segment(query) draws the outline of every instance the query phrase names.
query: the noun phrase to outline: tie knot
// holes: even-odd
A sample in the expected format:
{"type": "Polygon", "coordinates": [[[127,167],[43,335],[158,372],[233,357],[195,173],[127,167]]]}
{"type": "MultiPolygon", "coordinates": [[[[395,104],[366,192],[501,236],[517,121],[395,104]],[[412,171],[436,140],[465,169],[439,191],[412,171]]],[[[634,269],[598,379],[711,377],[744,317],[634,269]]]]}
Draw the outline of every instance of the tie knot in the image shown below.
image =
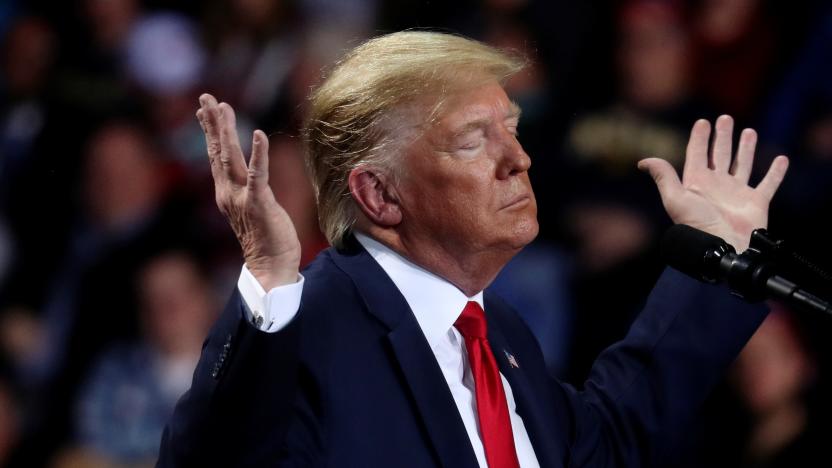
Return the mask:
{"type": "Polygon", "coordinates": [[[487,337],[487,323],[483,310],[477,302],[473,301],[469,301],[456,321],[454,325],[465,338],[474,339],[482,339],[487,337]]]}

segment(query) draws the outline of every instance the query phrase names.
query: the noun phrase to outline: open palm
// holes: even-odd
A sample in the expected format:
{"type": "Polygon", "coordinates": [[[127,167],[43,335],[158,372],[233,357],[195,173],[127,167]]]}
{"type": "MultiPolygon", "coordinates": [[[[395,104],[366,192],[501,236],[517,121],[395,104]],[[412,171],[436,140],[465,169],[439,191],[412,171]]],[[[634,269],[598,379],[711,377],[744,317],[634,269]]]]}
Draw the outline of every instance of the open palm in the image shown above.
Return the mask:
{"type": "Polygon", "coordinates": [[[649,158],[639,162],[639,168],[649,172],[657,184],[664,206],[672,220],[676,223],[688,225],[723,238],[740,252],[747,248],[752,230],[767,227],[769,204],[783,179],[788,167],[788,158],[781,156],[777,157],[757,187],[751,187],[748,183],[752,168],[757,138],[756,131],[746,128],[741,135],[736,155],[732,161],[732,144],[733,120],[730,116],[724,115],[717,119],[713,147],[709,153],[711,126],[707,120],[699,120],[694,124],[687,148],[682,179],[680,180],[675,170],[667,161],[656,158],[649,158]]]}

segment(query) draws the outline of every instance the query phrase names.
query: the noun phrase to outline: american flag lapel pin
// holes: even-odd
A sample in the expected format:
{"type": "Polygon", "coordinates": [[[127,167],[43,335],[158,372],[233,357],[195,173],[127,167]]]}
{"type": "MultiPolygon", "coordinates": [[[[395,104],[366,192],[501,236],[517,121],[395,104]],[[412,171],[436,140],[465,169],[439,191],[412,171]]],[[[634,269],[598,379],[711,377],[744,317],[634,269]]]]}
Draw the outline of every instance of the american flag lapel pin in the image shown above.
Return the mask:
{"type": "Polygon", "coordinates": [[[519,368],[519,365],[516,359],[513,354],[509,353],[508,351],[504,349],[504,353],[508,363],[511,368],[519,368]]]}

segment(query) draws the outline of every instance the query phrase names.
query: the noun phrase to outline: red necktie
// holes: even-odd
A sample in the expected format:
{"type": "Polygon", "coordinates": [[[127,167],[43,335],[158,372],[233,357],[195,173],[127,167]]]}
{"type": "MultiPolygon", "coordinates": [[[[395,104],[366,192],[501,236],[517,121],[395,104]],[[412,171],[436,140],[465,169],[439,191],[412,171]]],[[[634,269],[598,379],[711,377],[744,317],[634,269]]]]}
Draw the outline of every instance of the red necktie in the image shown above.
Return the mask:
{"type": "Polygon", "coordinates": [[[454,325],[464,338],[475,385],[477,408],[481,435],[487,461],[489,468],[518,468],[519,464],[515,448],[507,402],[497,364],[487,339],[487,325],[483,310],[477,302],[469,301],[454,325]]]}

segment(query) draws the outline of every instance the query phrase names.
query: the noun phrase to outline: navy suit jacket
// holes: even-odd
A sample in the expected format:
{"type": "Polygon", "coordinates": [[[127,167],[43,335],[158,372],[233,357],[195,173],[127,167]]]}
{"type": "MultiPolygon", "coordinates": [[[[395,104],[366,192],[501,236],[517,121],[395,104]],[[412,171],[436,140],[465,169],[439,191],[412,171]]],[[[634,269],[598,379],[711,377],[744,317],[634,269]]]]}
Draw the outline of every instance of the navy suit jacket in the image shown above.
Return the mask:
{"type": "MultiPolygon", "coordinates": [[[[477,467],[476,458],[451,394],[426,339],[402,295],[374,259],[353,239],[346,250],[325,250],[304,273],[306,279],[298,315],[282,330],[271,335],[258,330],[246,321],[242,299],[235,293],[208,337],[189,392],[180,400],[163,436],[158,466],[214,466],[477,467]]],[[[540,464],[544,467],[644,467],[656,464],[673,449],[701,402],[766,315],[765,307],[745,304],[722,288],[700,283],[670,269],[664,272],[625,339],[601,353],[582,391],[549,377],[535,338],[512,310],[487,290],[484,299],[489,328],[488,337],[501,371],[509,383],[540,464]],[[509,363],[508,355],[513,356],[517,366],[509,363]]]]}

